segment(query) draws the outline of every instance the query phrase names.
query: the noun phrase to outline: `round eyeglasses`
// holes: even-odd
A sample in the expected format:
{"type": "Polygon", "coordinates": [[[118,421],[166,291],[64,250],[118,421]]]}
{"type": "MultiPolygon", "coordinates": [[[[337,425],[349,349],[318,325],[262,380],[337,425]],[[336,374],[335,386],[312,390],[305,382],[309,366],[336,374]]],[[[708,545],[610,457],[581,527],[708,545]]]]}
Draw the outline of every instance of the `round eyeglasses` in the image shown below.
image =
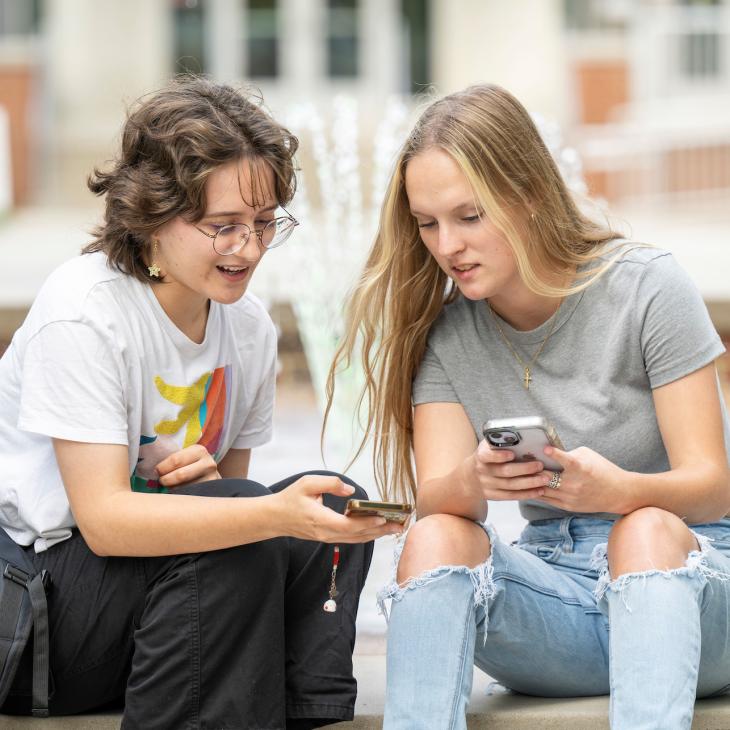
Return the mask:
{"type": "Polygon", "coordinates": [[[268,250],[282,245],[290,236],[294,229],[300,223],[288,213],[284,216],[278,217],[270,221],[262,229],[251,229],[247,224],[235,224],[222,226],[214,233],[210,233],[192,224],[196,229],[211,239],[216,253],[226,256],[235,254],[247,243],[252,233],[257,237],[261,245],[268,250]]]}

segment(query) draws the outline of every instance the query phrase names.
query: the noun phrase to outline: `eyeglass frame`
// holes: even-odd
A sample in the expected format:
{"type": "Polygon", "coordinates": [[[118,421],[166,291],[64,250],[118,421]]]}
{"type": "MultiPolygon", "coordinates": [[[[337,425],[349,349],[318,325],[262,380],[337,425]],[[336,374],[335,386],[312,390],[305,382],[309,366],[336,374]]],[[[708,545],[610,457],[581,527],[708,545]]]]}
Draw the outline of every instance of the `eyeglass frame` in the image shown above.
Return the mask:
{"type": "MultiPolygon", "coordinates": [[[[300,224],[283,206],[279,206],[286,214],[286,216],[278,216],[270,221],[261,229],[251,228],[247,223],[233,223],[222,226],[216,233],[212,234],[204,230],[193,223],[190,223],[193,227],[204,235],[212,240],[212,245],[214,250],[218,255],[225,256],[233,255],[239,252],[248,242],[252,233],[255,234],[260,246],[268,251],[271,247],[266,245],[263,241],[263,233],[267,226],[280,219],[287,219],[293,222],[291,231],[300,224]],[[215,242],[220,232],[226,228],[242,226],[248,229],[248,234],[239,247],[233,251],[225,254],[218,252],[215,248],[215,242]]],[[[280,243],[272,248],[275,248],[285,243],[289,236],[280,243]]]]}

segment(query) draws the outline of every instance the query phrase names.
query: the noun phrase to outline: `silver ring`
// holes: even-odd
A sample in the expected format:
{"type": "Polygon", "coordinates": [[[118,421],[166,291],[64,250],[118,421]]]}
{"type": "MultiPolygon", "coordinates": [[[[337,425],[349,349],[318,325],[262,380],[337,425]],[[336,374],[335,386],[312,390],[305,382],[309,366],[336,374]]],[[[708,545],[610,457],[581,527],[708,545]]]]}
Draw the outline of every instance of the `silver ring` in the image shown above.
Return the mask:
{"type": "Polygon", "coordinates": [[[550,480],[547,485],[551,489],[556,490],[560,488],[561,482],[561,474],[558,472],[553,472],[550,480]]]}

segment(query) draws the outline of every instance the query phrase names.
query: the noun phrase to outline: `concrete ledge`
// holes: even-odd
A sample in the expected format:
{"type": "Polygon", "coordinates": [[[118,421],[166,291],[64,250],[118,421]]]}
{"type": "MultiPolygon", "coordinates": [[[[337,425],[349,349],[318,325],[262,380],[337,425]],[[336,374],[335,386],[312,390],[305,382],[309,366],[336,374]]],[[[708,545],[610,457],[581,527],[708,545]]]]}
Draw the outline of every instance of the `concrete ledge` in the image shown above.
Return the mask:
{"type": "MultiPolygon", "coordinates": [[[[609,730],[608,715],[608,697],[553,699],[530,697],[497,690],[492,694],[491,678],[475,668],[473,685],[467,718],[469,730],[609,730]]],[[[385,658],[381,655],[358,655],[354,657],[359,689],[355,721],[332,725],[332,729],[373,730],[382,728],[382,715],[385,692],[385,658]]],[[[700,700],[696,704],[692,730],[730,730],[730,694],[718,699],[700,700]]]]}
{"type": "MultiPolygon", "coordinates": [[[[476,669],[473,690],[468,715],[468,727],[472,730],[609,730],[608,717],[608,697],[557,699],[536,698],[506,693],[488,694],[491,679],[476,669]]],[[[375,730],[381,728],[385,685],[385,659],[382,654],[366,655],[355,655],[355,671],[359,685],[359,693],[355,721],[329,726],[343,730],[375,730]]],[[[59,717],[42,720],[25,717],[0,716],[0,729],[5,730],[120,730],[120,714],[95,714],[86,716],[59,717]]],[[[730,730],[730,694],[721,698],[697,701],[692,730],[730,730]]]]}
{"type": "Polygon", "coordinates": [[[39,719],[28,717],[20,717],[0,715],[0,729],[5,730],[120,730],[121,715],[114,713],[109,714],[97,714],[39,719]]]}

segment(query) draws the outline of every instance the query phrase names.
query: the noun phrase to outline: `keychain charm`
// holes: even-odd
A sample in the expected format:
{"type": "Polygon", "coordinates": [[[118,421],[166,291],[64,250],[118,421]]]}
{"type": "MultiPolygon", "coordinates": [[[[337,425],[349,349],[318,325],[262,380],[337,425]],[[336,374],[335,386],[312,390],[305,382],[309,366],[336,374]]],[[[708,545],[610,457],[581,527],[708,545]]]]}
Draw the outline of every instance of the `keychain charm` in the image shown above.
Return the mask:
{"type": "Polygon", "coordinates": [[[338,591],[336,589],[336,576],[340,553],[340,547],[335,545],[334,550],[331,580],[329,591],[329,599],[324,603],[323,608],[324,612],[334,613],[337,609],[337,605],[334,599],[338,595],[338,591]]]}

